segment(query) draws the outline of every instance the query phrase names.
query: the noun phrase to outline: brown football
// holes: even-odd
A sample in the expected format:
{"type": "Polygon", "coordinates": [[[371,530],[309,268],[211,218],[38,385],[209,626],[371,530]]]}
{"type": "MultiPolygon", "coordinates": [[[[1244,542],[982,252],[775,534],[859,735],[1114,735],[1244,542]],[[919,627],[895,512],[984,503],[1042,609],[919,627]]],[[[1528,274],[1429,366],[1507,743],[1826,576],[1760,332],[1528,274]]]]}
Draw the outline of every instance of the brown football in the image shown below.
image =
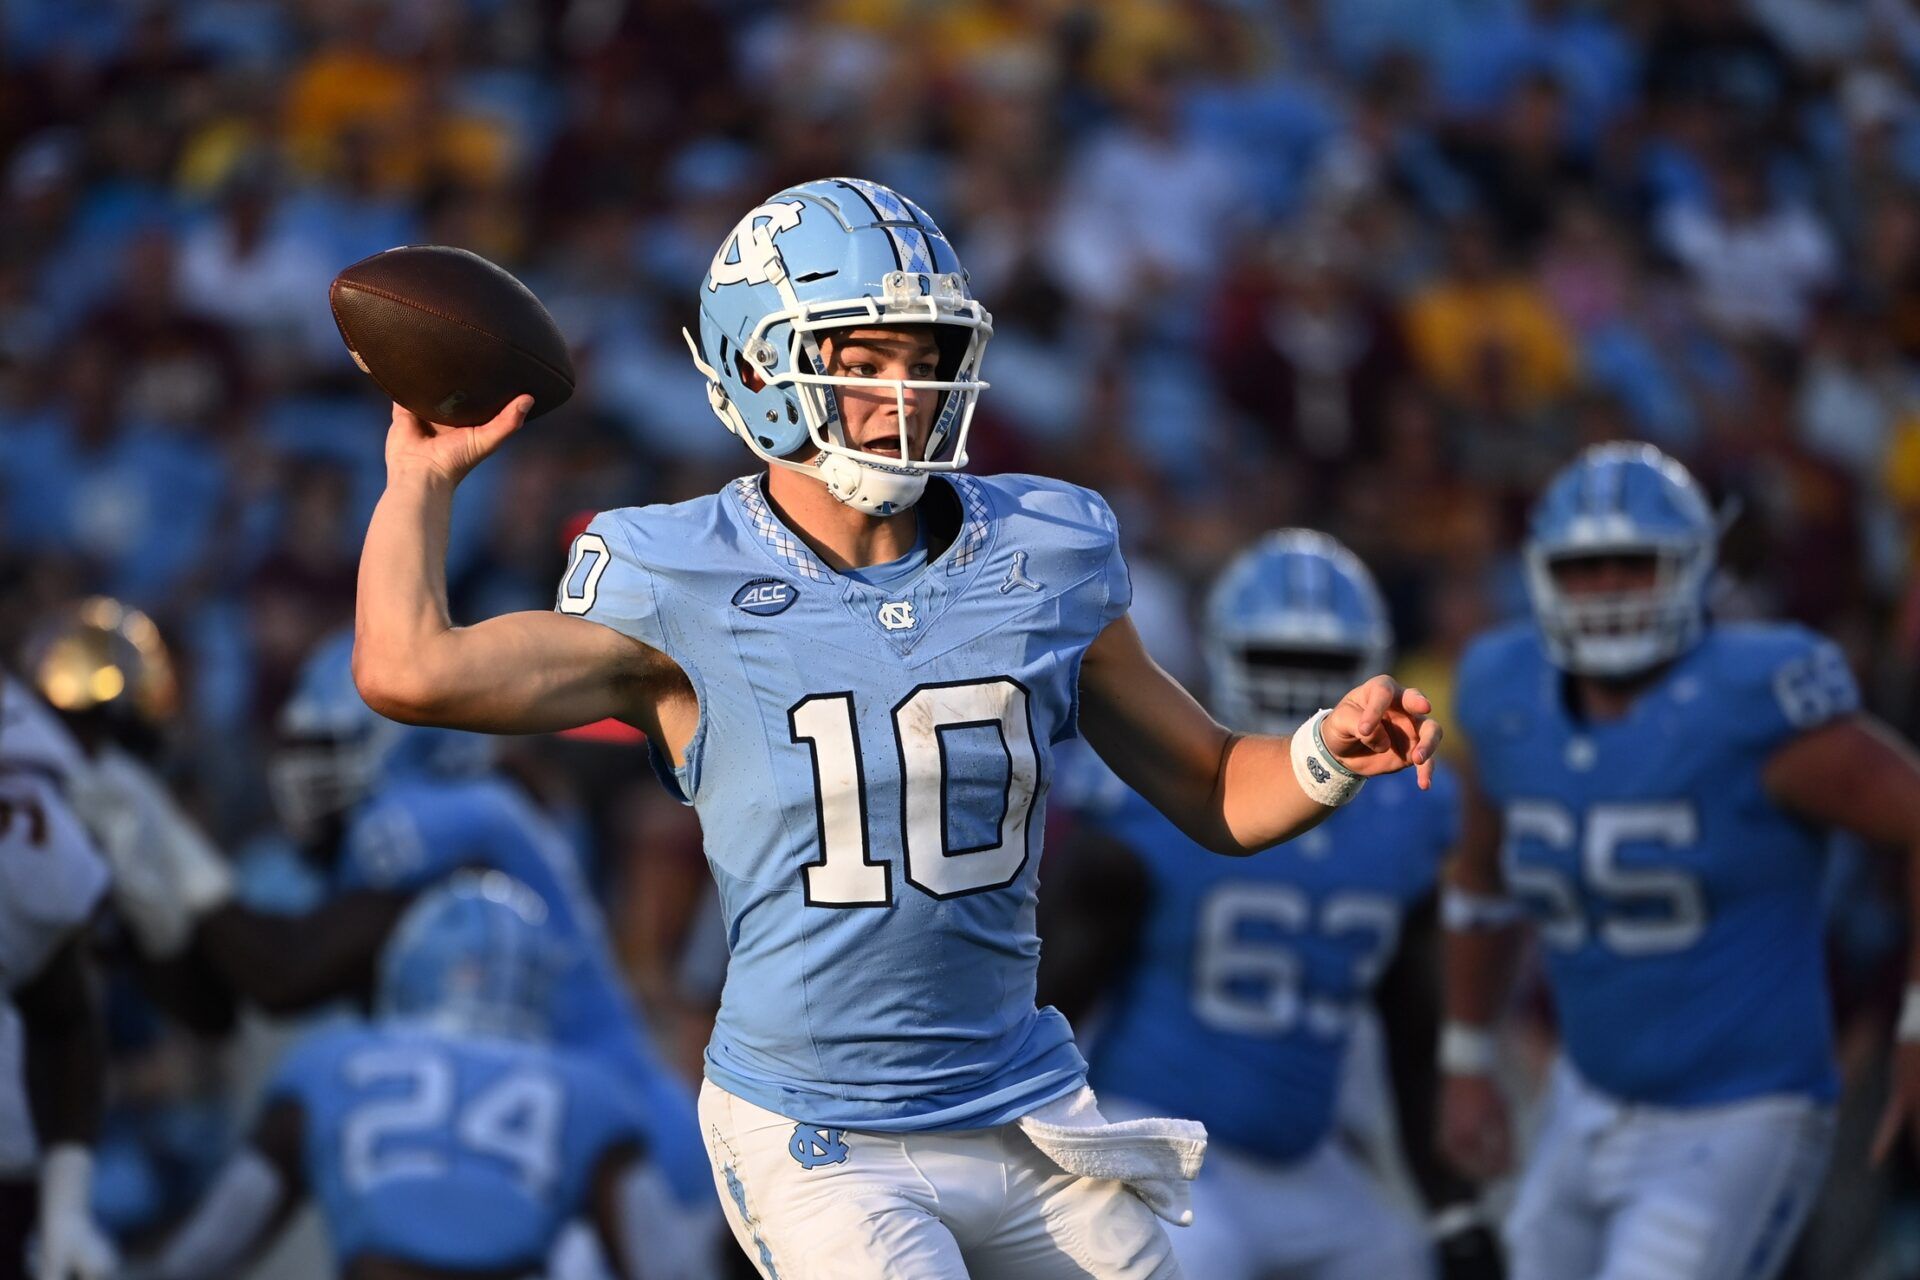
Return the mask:
{"type": "Polygon", "coordinates": [[[515,277],[479,255],[451,246],[404,246],[370,256],[340,271],[329,288],[333,317],[355,361],[391,399],[429,422],[470,427],[489,421],[518,394],[532,394],[534,417],[561,405],[574,391],[575,376],[564,338],[539,299],[515,277]]]}

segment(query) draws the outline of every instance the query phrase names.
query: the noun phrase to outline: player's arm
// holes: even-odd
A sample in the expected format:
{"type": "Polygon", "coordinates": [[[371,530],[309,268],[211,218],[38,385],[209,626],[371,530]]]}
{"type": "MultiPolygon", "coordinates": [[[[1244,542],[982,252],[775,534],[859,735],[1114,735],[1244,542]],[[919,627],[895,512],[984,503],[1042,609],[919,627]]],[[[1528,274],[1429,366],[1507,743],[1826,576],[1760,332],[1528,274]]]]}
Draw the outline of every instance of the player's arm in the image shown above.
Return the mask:
{"type": "Polygon", "coordinates": [[[305,1126],[304,1108],[295,1100],[282,1097],[269,1103],[245,1145],[227,1162],[188,1219],[166,1241],[148,1274],[151,1280],[213,1280],[238,1273],[244,1265],[265,1250],[306,1195],[301,1157],[305,1126]]]}
{"type": "Polygon", "coordinates": [[[1512,1161],[1507,1105],[1494,1077],[1496,1030],[1511,993],[1519,956],[1521,916],[1508,894],[1499,859],[1502,830],[1500,815],[1482,789],[1468,752],[1457,752],[1462,798],[1460,841],[1445,869],[1441,899],[1444,1021],[1440,1038],[1439,1064],[1442,1075],[1440,1138],[1443,1153],[1463,1175],[1483,1181],[1504,1173],[1512,1161]]]}
{"type": "Polygon", "coordinates": [[[1440,1028],[1440,933],[1437,895],[1429,894],[1406,915],[1395,955],[1375,987],[1374,998],[1380,1014],[1400,1144],[1409,1171],[1429,1210],[1443,1280],[1500,1276],[1499,1247],[1478,1206],[1476,1190],[1439,1153],[1437,1048],[1440,1028]]]}
{"type": "Polygon", "coordinates": [[[1065,845],[1048,849],[1042,870],[1037,930],[1043,940],[1038,973],[1038,1003],[1055,1007],[1077,1027],[1105,991],[1131,968],[1149,905],[1150,883],[1139,858],[1123,842],[1083,824],[1065,845]]]}
{"type": "Polygon", "coordinates": [[[194,949],[231,989],[268,1012],[278,1014],[297,1012],[333,998],[362,995],[372,990],[379,950],[411,899],[410,893],[357,889],[300,915],[265,912],[229,902],[199,921],[194,938],[194,949]]]}
{"type": "Polygon", "coordinates": [[[603,1255],[620,1280],[646,1280],[647,1245],[654,1233],[667,1229],[651,1206],[637,1203],[633,1188],[644,1151],[638,1140],[628,1140],[605,1150],[593,1169],[589,1189],[591,1218],[603,1255]]]}
{"type": "Polygon", "coordinates": [[[114,1266],[113,1247],[95,1223],[91,1211],[92,1153],[104,1102],[105,1052],[99,1005],[81,931],[71,935],[33,978],[14,991],[13,1001],[22,1024],[25,1081],[30,1114],[41,1143],[38,1226],[40,1257],[38,1275],[56,1280],[91,1280],[108,1275],[114,1266]]]}
{"type": "MultiPolygon", "coordinates": [[[[1762,781],[1769,795],[1785,810],[1818,825],[1846,829],[1869,843],[1900,850],[1906,855],[1910,923],[1920,922],[1920,755],[1881,720],[1857,712],[1802,733],[1775,750],[1763,768],[1762,781]]],[[[1893,1149],[1904,1127],[1920,1137],[1920,927],[1911,927],[1907,994],[1900,1020],[1893,1089],[1874,1141],[1873,1158],[1877,1164],[1893,1149]]]]}
{"type": "Polygon", "coordinates": [[[35,1131],[44,1147],[52,1148],[70,1144],[90,1147],[95,1140],[104,1103],[105,1055],[99,1003],[80,932],[68,937],[35,977],[14,991],[13,1001],[22,1023],[27,1094],[35,1131]]]}
{"type": "MultiPolygon", "coordinates": [[[[1311,798],[1296,776],[1288,738],[1232,733],[1217,723],[1184,688],[1151,659],[1129,617],[1123,615],[1105,627],[1085,652],[1080,675],[1080,722],[1083,735],[1114,771],[1199,844],[1221,854],[1245,855],[1305,832],[1325,817],[1332,808],[1311,798]]],[[[1441,735],[1425,696],[1378,675],[1347,695],[1319,727],[1333,771],[1366,777],[1416,766],[1423,787],[1430,783],[1433,757],[1441,735]]]]}
{"type": "Polygon", "coordinates": [[[388,484],[369,525],[359,567],[353,664],[355,682],[369,706],[396,721],[486,732],[521,733],[554,731],[617,716],[653,733],[650,691],[673,666],[664,655],[611,628],[559,613],[520,611],[459,628],[452,624],[447,605],[445,561],[454,490],[467,473],[520,427],[533,401],[522,396],[488,424],[473,428],[436,427],[395,404],[386,445],[388,484]]]}

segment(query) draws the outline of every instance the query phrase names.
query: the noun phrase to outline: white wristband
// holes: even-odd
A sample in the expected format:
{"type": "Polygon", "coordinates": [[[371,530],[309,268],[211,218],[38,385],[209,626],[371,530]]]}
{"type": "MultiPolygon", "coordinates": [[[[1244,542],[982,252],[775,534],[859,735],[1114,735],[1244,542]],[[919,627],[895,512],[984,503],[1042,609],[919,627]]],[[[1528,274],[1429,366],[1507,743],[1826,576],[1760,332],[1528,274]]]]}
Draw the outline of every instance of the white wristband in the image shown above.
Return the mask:
{"type": "Polygon", "coordinates": [[[1896,1041],[1903,1043],[1920,1043],[1920,984],[1912,984],[1906,987],[1896,1029],[1896,1041]]]}
{"type": "Polygon", "coordinates": [[[1441,1031],[1438,1057],[1441,1073],[1449,1075],[1485,1076],[1493,1074],[1498,1060],[1498,1044],[1496,1035],[1486,1028],[1465,1023],[1451,1021],[1444,1024],[1441,1031]]]}
{"type": "Polygon", "coordinates": [[[1323,708],[1295,731],[1290,740],[1290,753],[1294,774],[1303,792],[1315,802],[1330,807],[1344,805],[1356,795],[1365,779],[1340,763],[1326,747],[1321,732],[1321,723],[1331,711],[1323,708]]]}

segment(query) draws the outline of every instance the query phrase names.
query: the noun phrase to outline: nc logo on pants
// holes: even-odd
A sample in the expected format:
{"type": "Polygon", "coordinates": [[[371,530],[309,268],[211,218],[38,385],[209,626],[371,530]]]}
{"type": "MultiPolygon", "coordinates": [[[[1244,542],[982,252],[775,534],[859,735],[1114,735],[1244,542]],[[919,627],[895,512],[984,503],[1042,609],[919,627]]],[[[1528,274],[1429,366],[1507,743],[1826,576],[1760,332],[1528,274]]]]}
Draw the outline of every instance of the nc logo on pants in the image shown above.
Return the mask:
{"type": "Polygon", "coordinates": [[[843,1139],[844,1130],[796,1124],[789,1146],[790,1154],[805,1170],[845,1162],[849,1157],[849,1147],[843,1139]]]}

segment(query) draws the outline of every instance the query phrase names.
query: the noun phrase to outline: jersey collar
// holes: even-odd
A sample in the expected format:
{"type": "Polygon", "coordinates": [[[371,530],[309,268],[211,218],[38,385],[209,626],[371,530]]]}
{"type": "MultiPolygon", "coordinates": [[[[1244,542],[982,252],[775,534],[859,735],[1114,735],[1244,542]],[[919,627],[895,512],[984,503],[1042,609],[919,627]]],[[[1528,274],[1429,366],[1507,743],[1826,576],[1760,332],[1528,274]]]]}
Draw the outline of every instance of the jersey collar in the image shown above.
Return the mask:
{"type": "MultiPolygon", "coordinates": [[[[775,516],[762,488],[763,472],[737,478],[729,486],[758,538],[773,556],[812,581],[827,583],[837,580],[837,576],[775,516]]],[[[978,480],[963,473],[946,473],[940,477],[952,485],[962,505],[962,529],[952,545],[943,554],[947,575],[958,575],[973,563],[988,538],[990,510],[983,486],[978,480]]]]}

